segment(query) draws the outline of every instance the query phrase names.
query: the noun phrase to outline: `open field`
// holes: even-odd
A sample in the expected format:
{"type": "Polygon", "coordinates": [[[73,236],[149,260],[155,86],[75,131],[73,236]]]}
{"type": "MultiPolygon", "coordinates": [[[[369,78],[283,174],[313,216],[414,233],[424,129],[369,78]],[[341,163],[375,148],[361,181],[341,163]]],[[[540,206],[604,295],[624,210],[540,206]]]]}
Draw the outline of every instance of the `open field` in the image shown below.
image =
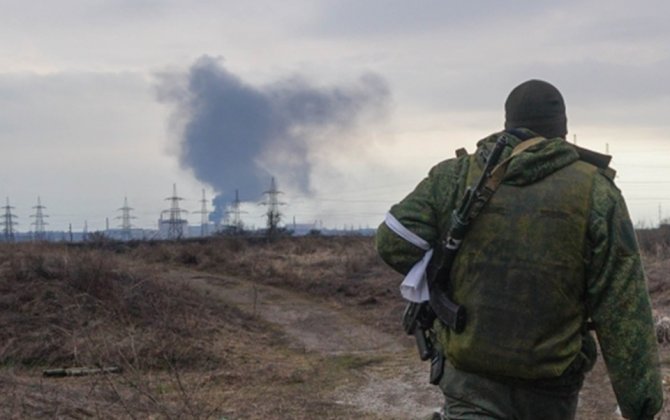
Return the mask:
{"type": "MultiPolygon", "coordinates": [[[[397,290],[401,277],[386,267],[376,255],[371,237],[307,237],[281,239],[273,244],[258,239],[216,238],[206,241],[164,242],[123,244],[101,241],[81,246],[58,244],[5,244],[0,247],[0,335],[0,392],[7,397],[0,400],[0,418],[133,418],[298,419],[326,418],[405,419],[423,417],[441,404],[441,393],[427,383],[428,366],[419,361],[412,339],[405,336],[399,324],[404,305],[397,290]],[[112,367],[122,367],[122,373],[58,378],[42,377],[43,369],[65,367],[112,367]]],[[[653,303],[658,311],[670,314],[670,256],[659,237],[641,235],[653,303]]],[[[614,419],[615,403],[601,360],[588,378],[580,402],[579,419],[614,419]]],[[[664,373],[670,372],[670,350],[661,348],[664,373]]]]}

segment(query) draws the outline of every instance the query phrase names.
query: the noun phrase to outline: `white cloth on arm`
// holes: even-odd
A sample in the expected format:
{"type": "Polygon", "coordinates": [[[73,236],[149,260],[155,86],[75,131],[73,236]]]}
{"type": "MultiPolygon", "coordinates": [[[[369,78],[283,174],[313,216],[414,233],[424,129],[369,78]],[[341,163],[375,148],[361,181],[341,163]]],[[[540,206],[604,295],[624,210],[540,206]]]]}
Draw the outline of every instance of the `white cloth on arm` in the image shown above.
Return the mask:
{"type": "Polygon", "coordinates": [[[426,270],[431,259],[433,251],[429,243],[405,227],[389,212],[385,215],[385,224],[395,233],[402,238],[414,245],[426,251],[423,258],[412,267],[405,277],[400,287],[401,294],[407,300],[419,303],[429,300],[429,293],[426,270]]]}

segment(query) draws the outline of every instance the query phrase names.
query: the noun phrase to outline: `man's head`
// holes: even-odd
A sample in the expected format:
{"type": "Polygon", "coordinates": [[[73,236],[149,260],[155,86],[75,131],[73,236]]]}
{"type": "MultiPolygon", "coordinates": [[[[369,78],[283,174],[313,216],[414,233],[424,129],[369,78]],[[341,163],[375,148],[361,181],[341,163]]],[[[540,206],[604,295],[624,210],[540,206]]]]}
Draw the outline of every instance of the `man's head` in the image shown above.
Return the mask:
{"type": "Polygon", "coordinates": [[[561,94],[554,86],[544,81],[534,79],[525,82],[514,88],[509,95],[505,103],[505,129],[522,128],[527,128],[547,138],[558,137],[565,137],[567,133],[567,121],[564,102],[561,94]]]}

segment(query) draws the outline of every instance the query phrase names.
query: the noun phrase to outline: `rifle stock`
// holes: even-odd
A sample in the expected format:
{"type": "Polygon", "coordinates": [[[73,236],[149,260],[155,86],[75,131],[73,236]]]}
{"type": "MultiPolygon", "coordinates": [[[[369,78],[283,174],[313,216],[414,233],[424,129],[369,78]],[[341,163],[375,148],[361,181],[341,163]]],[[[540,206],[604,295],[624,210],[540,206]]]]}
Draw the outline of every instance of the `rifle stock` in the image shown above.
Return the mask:
{"type": "Polygon", "coordinates": [[[459,333],[464,330],[466,321],[466,311],[464,307],[452,301],[449,297],[450,272],[456,253],[443,245],[441,252],[434,256],[437,262],[428,273],[429,285],[432,284],[430,292],[430,306],[438,318],[454,332],[459,333]]]}
{"type": "Polygon", "coordinates": [[[423,361],[428,360],[434,354],[434,348],[428,336],[428,331],[432,326],[435,316],[427,302],[418,303],[414,302],[407,303],[403,317],[403,326],[406,333],[415,337],[416,342],[420,358],[423,361]]]}
{"type": "Polygon", "coordinates": [[[431,366],[429,381],[432,384],[437,385],[440,381],[443,373],[444,361],[444,356],[434,345],[429,331],[432,327],[436,317],[428,302],[423,302],[419,303],[411,302],[407,304],[403,317],[403,326],[407,334],[415,337],[420,358],[423,361],[430,360],[431,366]]]}

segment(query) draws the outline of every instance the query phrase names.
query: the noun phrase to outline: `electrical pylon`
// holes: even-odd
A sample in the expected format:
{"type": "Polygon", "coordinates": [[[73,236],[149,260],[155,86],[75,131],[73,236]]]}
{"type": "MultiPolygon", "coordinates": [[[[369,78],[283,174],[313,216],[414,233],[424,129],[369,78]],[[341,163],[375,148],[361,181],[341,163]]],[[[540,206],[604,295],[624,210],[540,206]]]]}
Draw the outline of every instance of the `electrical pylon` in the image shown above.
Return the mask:
{"type": "Polygon", "coordinates": [[[4,220],[0,223],[3,227],[4,235],[4,240],[7,242],[12,242],[15,240],[14,229],[13,227],[18,224],[13,219],[17,217],[10,211],[15,208],[10,205],[8,197],[6,200],[6,206],[3,207],[5,211],[4,214],[4,220]]]}
{"type": "Polygon", "coordinates": [[[241,214],[246,213],[240,209],[241,202],[239,198],[239,192],[236,188],[235,193],[235,200],[231,203],[230,208],[231,210],[226,212],[226,218],[230,221],[229,228],[234,235],[240,234],[244,230],[244,226],[241,218],[241,214]]]}
{"type": "Polygon", "coordinates": [[[183,198],[177,196],[176,184],[173,184],[173,195],[165,199],[171,202],[170,209],[164,210],[161,215],[161,223],[166,223],[168,226],[168,239],[180,239],[184,236],[183,227],[188,221],[182,217],[182,213],[187,213],[187,211],[179,208],[179,201],[183,201],[183,198]],[[166,221],[163,216],[167,214],[168,216],[166,221]]]}
{"type": "Polygon", "coordinates": [[[201,214],[201,237],[209,236],[209,212],[207,209],[207,202],[205,193],[205,189],[202,189],[202,198],[200,201],[201,205],[201,209],[193,213],[197,214],[201,214]]]}
{"type": "Polygon", "coordinates": [[[259,204],[267,206],[266,214],[267,218],[266,227],[267,225],[267,235],[271,240],[277,236],[279,224],[282,216],[279,210],[279,206],[286,204],[282,202],[279,202],[278,197],[282,192],[277,189],[275,178],[272,176],[270,189],[263,193],[267,196],[266,201],[259,204]]]}
{"type": "Polygon", "coordinates": [[[123,240],[129,241],[128,240],[132,239],[132,228],[131,219],[135,219],[137,217],[131,216],[130,212],[134,208],[129,207],[127,197],[124,197],[124,203],[122,207],[117,210],[122,212],[121,216],[117,216],[116,219],[121,219],[121,224],[120,226],[123,240]]]}
{"type": "Polygon", "coordinates": [[[43,220],[49,215],[45,215],[43,211],[46,207],[41,204],[41,199],[38,195],[37,201],[37,205],[32,208],[35,209],[35,214],[29,216],[36,220],[31,224],[36,227],[34,229],[33,239],[37,241],[46,239],[45,225],[49,224],[43,220]]]}

